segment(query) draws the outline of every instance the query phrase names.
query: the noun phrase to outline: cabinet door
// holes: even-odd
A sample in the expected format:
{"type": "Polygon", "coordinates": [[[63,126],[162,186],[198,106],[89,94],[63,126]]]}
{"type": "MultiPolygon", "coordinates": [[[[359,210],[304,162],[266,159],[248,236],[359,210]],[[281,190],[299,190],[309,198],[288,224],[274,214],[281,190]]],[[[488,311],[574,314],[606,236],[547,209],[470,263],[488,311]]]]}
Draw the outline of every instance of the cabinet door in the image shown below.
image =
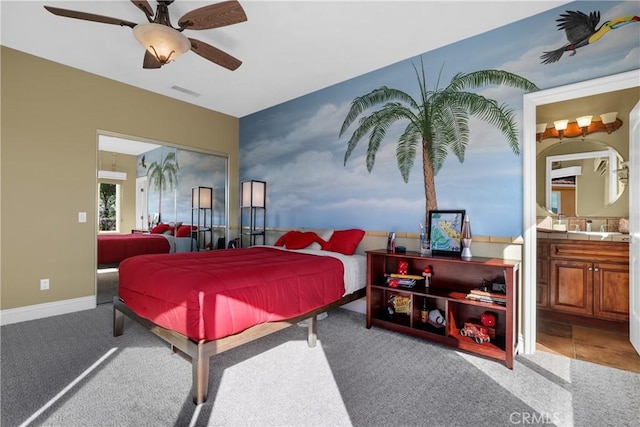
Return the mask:
{"type": "Polygon", "coordinates": [[[536,301],[537,307],[542,308],[549,308],[549,293],[548,289],[549,289],[548,285],[537,284],[536,293],[536,301]]]}
{"type": "Polygon", "coordinates": [[[598,263],[594,265],[594,313],[596,317],[613,320],[628,321],[629,317],[629,270],[628,265],[622,264],[616,264],[598,263]]]}
{"type": "Polygon", "coordinates": [[[536,282],[537,286],[536,293],[536,303],[538,308],[549,308],[549,257],[548,259],[549,251],[549,243],[539,241],[537,245],[536,276],[536,282]]]}
{"type": "Polygon", "coordinates": [[[593,314],[593,264],[589,262],[562,260],[556,260],[554,259],[550,261],[551,276],[550,287],[550,308],[557,311],[576,314],[589,315],[593,314]]]}

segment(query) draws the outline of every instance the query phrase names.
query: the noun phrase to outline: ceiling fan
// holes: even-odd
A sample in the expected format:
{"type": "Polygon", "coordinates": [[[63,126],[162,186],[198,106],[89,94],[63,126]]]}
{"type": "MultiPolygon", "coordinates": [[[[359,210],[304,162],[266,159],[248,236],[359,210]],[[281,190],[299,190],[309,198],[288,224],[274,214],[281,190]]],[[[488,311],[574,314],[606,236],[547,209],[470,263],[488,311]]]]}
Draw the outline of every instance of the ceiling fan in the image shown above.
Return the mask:
{"type": "Polygon", "coordinates": [[[121,19],[77,11],[48,6],[44,6],[47,11],[59,16],[122,26],[127,26],[133,29],[134,36],[146,49],[143,61],[143,68],[148,69],[159,68],[186,51],[190,50],[204,58],[230,70],[235,70],[241,65],[241,61],[221,50],[199,40],[186,37],[181,33],[185,30],[202,30],[222,27],[246,21],[247,17],[241,5],[235,0],[229,0],[192,10],[181,17],[178,21],[178,28],[173,27],[170,21],[168,6],[175,0],[158,0],[155,16],[148,0],[131,0],[146,16],[148,23],[139,24],[121,19]]]}

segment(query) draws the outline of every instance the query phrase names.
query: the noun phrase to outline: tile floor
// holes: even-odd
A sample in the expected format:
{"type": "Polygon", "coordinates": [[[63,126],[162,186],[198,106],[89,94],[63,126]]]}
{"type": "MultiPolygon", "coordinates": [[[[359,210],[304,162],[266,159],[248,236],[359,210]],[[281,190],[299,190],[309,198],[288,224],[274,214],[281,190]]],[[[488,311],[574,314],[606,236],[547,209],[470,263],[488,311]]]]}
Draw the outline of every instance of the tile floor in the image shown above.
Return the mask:
{"type": "Polygon", "coordinates": [[[538,319],[537,350],[560,354],[568,357],[625,370],[640,373],[640,357],[630,343],[628,333],[551,321],[543,319],[538,319]]]}

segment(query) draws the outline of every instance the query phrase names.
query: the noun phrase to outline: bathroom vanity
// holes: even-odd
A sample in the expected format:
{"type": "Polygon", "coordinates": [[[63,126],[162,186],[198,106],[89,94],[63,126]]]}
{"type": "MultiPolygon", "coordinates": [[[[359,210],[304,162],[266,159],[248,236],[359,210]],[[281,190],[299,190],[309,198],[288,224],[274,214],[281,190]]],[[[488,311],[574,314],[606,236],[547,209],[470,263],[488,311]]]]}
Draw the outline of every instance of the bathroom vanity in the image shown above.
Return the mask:
{"type": "Polygon", "coordinates": [[[628,325],[629,315],[629,250],[628,235],[617,233],[550,233],[538,232],[537,249],[537,304],[539,315],[545,318],[624,329],[628,325]]]}

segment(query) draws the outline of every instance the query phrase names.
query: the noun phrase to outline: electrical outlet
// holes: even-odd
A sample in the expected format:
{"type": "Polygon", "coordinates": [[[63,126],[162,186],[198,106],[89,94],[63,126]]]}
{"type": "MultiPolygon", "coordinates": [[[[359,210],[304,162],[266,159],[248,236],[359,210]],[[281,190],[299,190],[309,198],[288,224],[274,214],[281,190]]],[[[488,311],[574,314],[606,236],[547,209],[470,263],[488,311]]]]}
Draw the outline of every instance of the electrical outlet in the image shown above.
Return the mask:
{"type": "Polygon", "coordinates": [[[49,290],[50,286],[50,282],[48,278],[46,279],[41,279],[40,282],[40,290],[49,290]]]}

